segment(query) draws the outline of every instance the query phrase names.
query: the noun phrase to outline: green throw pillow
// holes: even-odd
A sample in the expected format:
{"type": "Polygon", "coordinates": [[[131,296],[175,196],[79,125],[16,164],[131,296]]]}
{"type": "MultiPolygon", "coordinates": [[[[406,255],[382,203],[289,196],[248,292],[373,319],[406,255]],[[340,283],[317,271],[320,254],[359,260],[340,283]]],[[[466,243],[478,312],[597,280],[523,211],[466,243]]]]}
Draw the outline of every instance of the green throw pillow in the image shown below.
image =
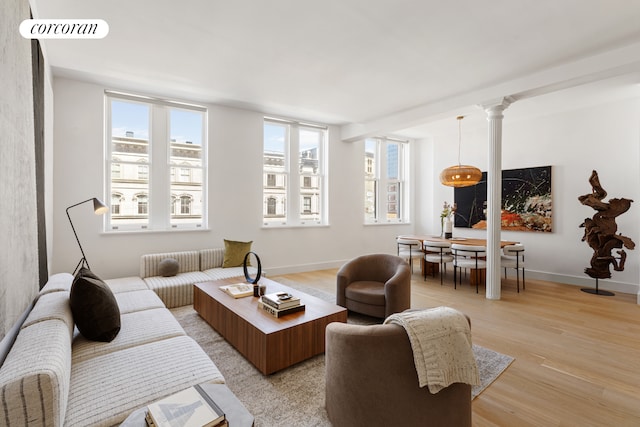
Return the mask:
{"type": "Polygon", "coordinates": [[[225,246],[224,258],[222,268],[234,267],[238,267],[243,265],[244,258],[247,253],[251,251],[252,241],[246,242],[232,241],[224,239],[224,248],[225,246]]]}

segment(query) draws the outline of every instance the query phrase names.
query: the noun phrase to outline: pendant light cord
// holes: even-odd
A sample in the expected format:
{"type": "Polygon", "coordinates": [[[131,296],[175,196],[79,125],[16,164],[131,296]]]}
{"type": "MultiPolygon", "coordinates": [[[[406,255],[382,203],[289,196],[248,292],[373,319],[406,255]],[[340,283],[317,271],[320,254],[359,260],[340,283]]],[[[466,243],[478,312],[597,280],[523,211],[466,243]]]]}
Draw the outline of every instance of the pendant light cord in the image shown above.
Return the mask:
{"type": "Polygon", "coordinates": [[[461,159],[460,161],[461,155],[461,122],[464,117],[465,116],[459,116],[457,117],[459,130],[458,150],[458,164],[460,167],[461,163],[461,159]]]}

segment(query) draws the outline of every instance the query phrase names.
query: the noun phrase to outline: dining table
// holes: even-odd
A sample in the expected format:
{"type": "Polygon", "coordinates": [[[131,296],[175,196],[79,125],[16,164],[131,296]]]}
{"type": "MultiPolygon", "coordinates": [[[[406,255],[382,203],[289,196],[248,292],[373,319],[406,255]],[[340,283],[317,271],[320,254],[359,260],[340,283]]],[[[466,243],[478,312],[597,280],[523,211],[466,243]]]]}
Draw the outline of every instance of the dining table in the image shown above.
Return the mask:
{"type": "MultiPolygon", "coordinates": [[[[437,242],[447,242],[472,246],[486,246],[488,240],[484,239],[467,237],[453,237],[448,239],[439,236],[423,235],[400,235],[399,238],[417,240],[424,244],[424,241],[437,242]]],[[[500,247],[503,248],[508,245],[513,245],[520,242],[512,241],[500,240],[500,247]]]]}
{"type": "MultiPolygon", "coordinates": [[[[458,244],[470,246],[487,246],[487,240],[482,238],[460,237],[444,238],[444,237],[428,235],[400,235],[399,238],[406,239],[417,240],[421,242],[421,247],[423,247],[424,242],[449,242],[453,244],[458,244]]],[[[486,278],[486,270],[484,269],[479,270],[471,269],[470,276],[470,285],[476,287],[476,281],[479,281],[480,285],[485,284],[486,278]]],[[[423,257],[421,264],[421,269],[424,278],[428,274],[434,275],[439,272],[439,265],[435,263],[425,262],[423,257]]],[[[514,245],[520,242],[513,241],[501,240],[500,243],[500,247],[503,248],[508,245],[514,245]]]]}

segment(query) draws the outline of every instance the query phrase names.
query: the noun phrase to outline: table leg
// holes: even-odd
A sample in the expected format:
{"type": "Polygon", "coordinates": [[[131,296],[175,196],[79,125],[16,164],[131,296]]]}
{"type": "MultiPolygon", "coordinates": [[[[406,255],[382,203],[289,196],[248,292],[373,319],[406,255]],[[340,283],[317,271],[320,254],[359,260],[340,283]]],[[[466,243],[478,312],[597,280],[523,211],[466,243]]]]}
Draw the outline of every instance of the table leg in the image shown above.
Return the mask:
{"type": "Polygon", "coordinates": [[[476,286],[476,281],[478,286],[485,285],[486,279],[486,269],[470,269],[470,275],[469,273],[470,281],[470,285],[474,287],[476,286]]]}

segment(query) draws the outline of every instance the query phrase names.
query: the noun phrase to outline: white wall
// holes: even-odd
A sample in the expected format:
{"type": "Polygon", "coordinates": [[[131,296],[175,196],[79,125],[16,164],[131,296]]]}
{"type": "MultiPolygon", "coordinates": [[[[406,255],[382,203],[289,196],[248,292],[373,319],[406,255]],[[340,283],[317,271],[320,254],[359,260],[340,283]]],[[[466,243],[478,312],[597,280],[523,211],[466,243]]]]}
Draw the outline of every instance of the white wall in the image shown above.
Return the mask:
{"type": "MultiPolygon", "coordinates": [[[[405,233],[439,234],[439,215],[443,201],[453,201],[453,190],[438,183],[438,173],[457,159],[457,132],[437,134],[427,140],[418,141],[412,148],[415,175],[413,224],[393,226],[364,226],[362,222],[362,143],[341,143],[338,127],[331,127],[329,148],[330,176],[329,191],[330,226],[315,228],[262,229],[261,224],[262,113],[217,106],[210,106],[209,197],[210,231],[171,233],[108,234],[101,233],[101,218],[93,215],[88,204],[72,210],[74,222],[92,269],[105,278],[137,274],[140,254],[222,246],[222,239],[252,240],[268,272],[275,274],[333,267],[358,254],[377,252],[395,253],[394,236],[405,233]]],[[[509,112],[517,107],[517,102],[505,111],[503,134],[503,169],[551,165],[553,177],[553,233],[503,232],[503,238],[523,242],[527,247],[528,277],[591,286],[595,282],[583,273],[593,251],[581,240],[583,230],[578,226],[595,211],[578,203],[577,197],[591,191],[588,179],[592,169],[597,170],[609,197],[626,197],[636,201],[628,212],[618,218],[619,231],[640,243],[640,225],[637,220],[640,207],[640,98],[517,121],[509,121],[509,112]]],[[[64,212],[67,206],[94,196],[103,197],[103,87],[68,79],[56,78],[54,82],[55,109],[54,162],[54,252],[51,272],[71,271],[81,256],[64,212]]],[[[487,167],[487,126],[463,128],[463,162],[472,162],[484,171],[487,167]]],[[[629,251],[625,272],[613,272],[612,280],[600,280],[602,288],[631,293],[638,293],[640,250],[629,251]]],[[[484,231],[455,229],[453,233],[484,238],[484,231]]]]}
{"type": "MultiPolygon", "coordinates": [[[[640,244],[640,169],[638,161],[640,157],[640,99],[636,98],[603,105],[511,122],[509,113],[519,107],[517,102],[504,111],[502,167],[506,169],[552,165],[553,233],[502,232],[502,239],[519,241],[525,244],[528,277],[594,287],[596,282],[584,273],[584,268],[589,266],[592,250],[582,241],[583,229],[578,227],[587,217],[591,218],[596,211],[579,203],[578,196],[592,192],[588,180],[592,170],[597,170],[602,185],[608,193],[606,200],[623,197],[635,200],[628,212],[617,218],[618,232],[630,237],[636,244],[640,244]]],[[[418,217],[424,220],[417,223],[417,232],[439,234],[439,215],[443,201],[453,202],[453,190],[438,183],[438,172],[457,161],[457,125],[454,133],[441,133],[428,140],[421,140],[418,149],[418,163],[433,168],[433,173],[421,174],[418,184],[420,194],[428,195],[428,201],[418,201],[418,217]]],[[[468,129],[463,126],[462,164],[468,161],[486,172],[488,163],[487,124],[468,129]]],[[[628,252],[627,263],[623,272],[612,271],[612,279],[599,282],[601,288],[634,294],[638,292],[640,252],[640,248],[628,252]]],[[[485,230],[454,229],[454,234],[475,237],[485,237],[485,230]]]]}
{"type": "MultiPolygon", "coordinates": [[[[261,225],[262,205],[262,114],[249,111],[218,106],[209,106],[209,231],[124,234],[102,233],[101,218],[93,215],[89,203],[69,211],[92,269],[103,278],[138,275],[140,254],[157,252],[222,247],[224,238],[236,240],[252,240],[269,274],[311,270],[339,266],[346,260],[363,253],[382,252],[395,253],[395,235],[414,231],[412,225],[363,226],[363,143],[345,143],[341,141],[338,127],[331,127],[329,131],[329,198],[330,226],[314,228],[263,229],[261,225]]],[[[104,198],[103,183],[103,86],[57,77],[54,81],[55,121],[54,131],[53,232],[54,249],[51,273],[73,270],[81,256],[65,213],[66,207],[95,196],[104,198]]]]}

